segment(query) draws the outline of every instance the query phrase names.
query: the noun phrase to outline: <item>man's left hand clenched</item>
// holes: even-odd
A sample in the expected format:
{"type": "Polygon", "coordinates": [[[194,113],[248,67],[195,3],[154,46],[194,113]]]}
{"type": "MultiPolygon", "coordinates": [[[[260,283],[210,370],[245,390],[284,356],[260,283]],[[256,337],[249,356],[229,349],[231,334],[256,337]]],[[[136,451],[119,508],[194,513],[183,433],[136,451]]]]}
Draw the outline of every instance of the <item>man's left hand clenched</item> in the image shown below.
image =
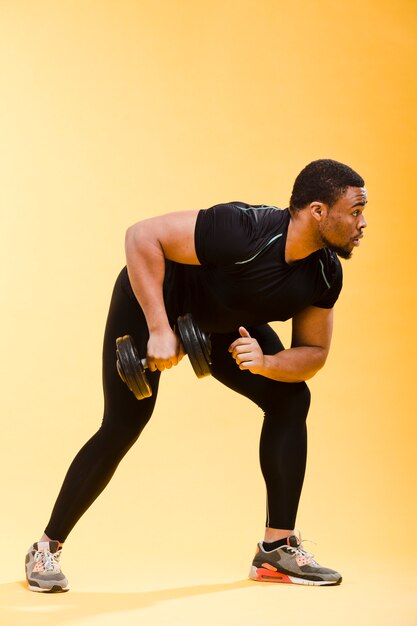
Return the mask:
{"type": "Polygon", "coordinates": [[[242,326],[238,328],[241,337],[233,342],[228,349],[234,359],[241,370],[248,370],[252,373],[257,374],[261,374],[263,370],[265,358],[257,340],[251,337],[248,331],[242,326]]]}

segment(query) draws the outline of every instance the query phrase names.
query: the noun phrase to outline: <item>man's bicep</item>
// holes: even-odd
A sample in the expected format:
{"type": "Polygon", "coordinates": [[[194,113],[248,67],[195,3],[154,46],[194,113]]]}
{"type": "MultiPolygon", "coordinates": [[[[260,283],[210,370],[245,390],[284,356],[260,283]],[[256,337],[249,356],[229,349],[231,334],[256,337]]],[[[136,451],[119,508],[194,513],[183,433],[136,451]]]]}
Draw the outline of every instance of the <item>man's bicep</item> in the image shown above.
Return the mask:
{"type": "Polygon", "coordinates": [[[137,223],[130,227],[128,231],[133,237],[138,247],[143,240],[154,243],[162,249],[165,258],[179,263],[199,265],[200,263],[196,254],[194,236],[197,217],[199,210],[175,212],[148,219],[137,223]]]}
{"type": "Polygon", "coordinates": [[[326,357],[330,348],[333,325],[333,309],[328,309],[311,306],[305,309],[295,316],[292,322],[292,347],[308,346],[320,348],[324,350],[326,357]]]}

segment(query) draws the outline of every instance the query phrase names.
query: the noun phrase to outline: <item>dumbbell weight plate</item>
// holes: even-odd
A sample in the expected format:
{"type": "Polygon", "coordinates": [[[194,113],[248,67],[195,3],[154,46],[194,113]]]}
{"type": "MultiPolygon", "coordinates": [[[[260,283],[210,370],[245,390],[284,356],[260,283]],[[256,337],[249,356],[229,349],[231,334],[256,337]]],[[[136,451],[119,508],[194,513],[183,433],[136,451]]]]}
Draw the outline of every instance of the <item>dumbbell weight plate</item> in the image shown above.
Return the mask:
{"type": "Polygon", "coordinates": [[[211,363],[210,355],[211,347],[210,337],[196,325],[195,325],[191,314],[186,314],[177,318],[177,326],[179,334],[185,350],[189,358],[190,362],[197,377],[200,378],[210,375],[211,371],[210,367],[211,363]]]}
{"type": "Polygon", "coordinates": [[[152,391],[147,379],[143,362],[140,358],[133,340],[129,334],[116,339],[117,370],[121,378],[139,401],[152,395],[152,391]]]}

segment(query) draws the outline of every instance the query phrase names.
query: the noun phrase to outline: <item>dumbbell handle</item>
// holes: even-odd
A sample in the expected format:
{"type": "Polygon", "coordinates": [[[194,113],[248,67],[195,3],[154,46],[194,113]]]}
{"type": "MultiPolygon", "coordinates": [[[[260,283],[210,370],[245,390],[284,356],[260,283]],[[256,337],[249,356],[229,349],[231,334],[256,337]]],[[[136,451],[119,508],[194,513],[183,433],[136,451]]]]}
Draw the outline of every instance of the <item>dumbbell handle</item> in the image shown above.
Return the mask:
{"type": "MultiPolygon", "coordinates": [[[[144,370],[149,369],[147,358],[140,358],[133,339],[129,334],[116,338],[116,350],[117,356],[116,365],[119,376],[122,380],[134,394],[136,398],[140,400],[152,396],[152,390],[144,370]]],[[[211,374],[210,367],[211,363],[210,354],[210,337],[195,325],[190,314],[186,314],[177,318],[177,330],[185,351],[189,358],[192,367],[197,377],[201,378],[211,374]]]]}

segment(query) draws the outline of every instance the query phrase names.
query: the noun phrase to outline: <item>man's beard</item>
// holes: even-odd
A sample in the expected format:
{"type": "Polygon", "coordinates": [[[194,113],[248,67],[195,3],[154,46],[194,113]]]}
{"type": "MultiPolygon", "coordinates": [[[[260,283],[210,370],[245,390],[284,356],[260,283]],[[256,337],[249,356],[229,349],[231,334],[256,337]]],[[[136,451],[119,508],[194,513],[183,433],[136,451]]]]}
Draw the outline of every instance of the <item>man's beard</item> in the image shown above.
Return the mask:
{"type": "Polygon", "coordinates": [[[321,240],[324,246],[330,250],[334,252],[340,257],[347,260],[351,258],[353,250],[346,247],[336,245],[332,243],[326,238],[324,234],[320,233],[321,240]]]}

